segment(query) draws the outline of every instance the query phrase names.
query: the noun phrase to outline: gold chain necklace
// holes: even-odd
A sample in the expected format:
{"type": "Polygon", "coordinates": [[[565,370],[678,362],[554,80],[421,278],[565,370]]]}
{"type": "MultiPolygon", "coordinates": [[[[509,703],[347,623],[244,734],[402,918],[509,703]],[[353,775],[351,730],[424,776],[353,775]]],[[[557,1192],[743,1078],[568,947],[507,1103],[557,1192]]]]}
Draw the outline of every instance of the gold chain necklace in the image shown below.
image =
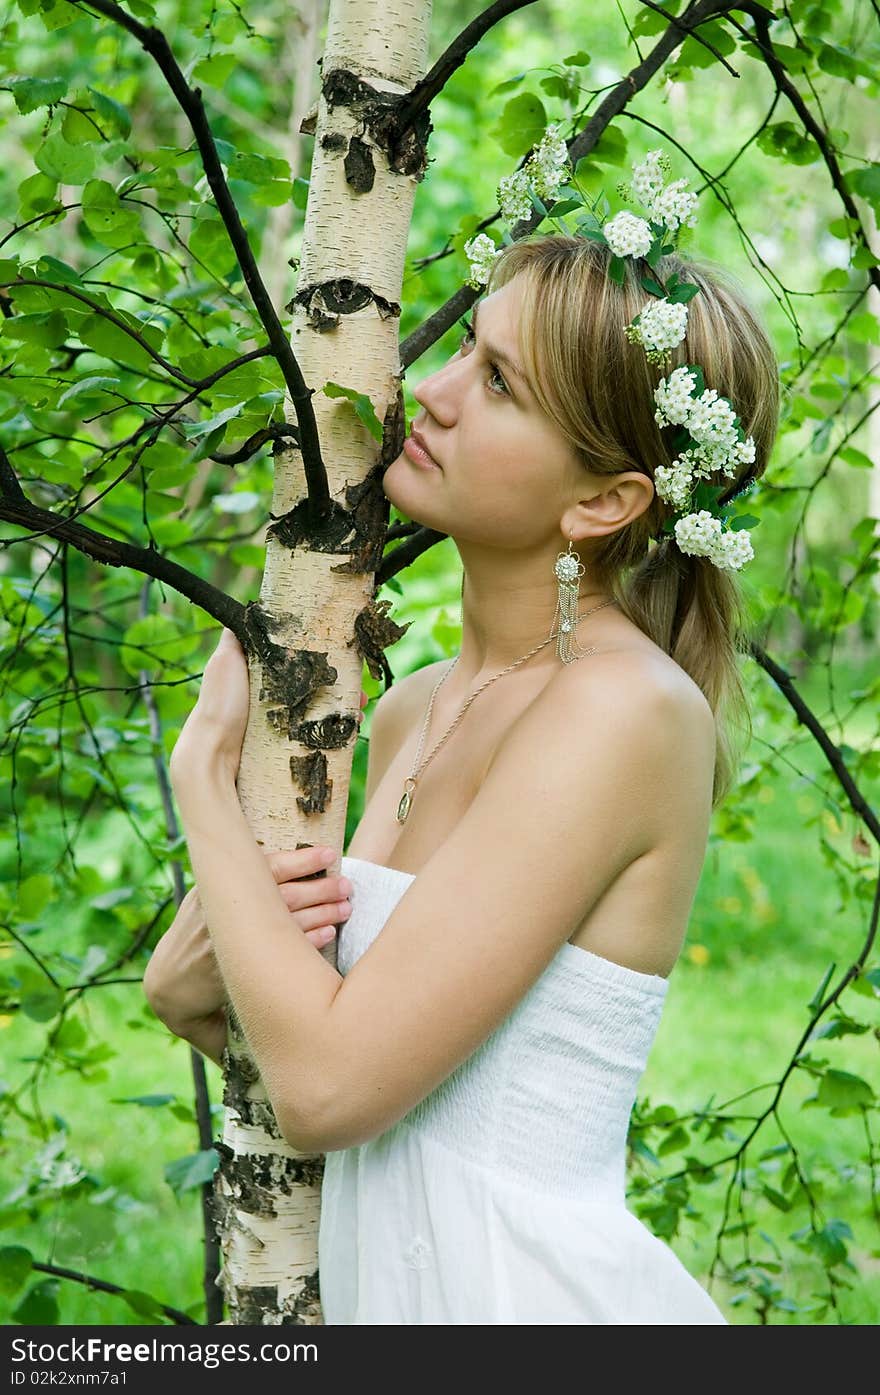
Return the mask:
{"type": "MultiPolygon", "coordinates": [[[[404,789],[397,808],[397,821],[401,824],[405,823],[413,801],[416,784],[427,766],[455,730],[471,704],[480,693],[498,679],[518,667],[557,637],[555,629],[551,635],[519,659],[482,684],[467,699],[451,725],[426,758],[419,764],[436,696],[440,688],[452,672],[458,662],[460,655],[456,657],[437,683],[431,694],[421,732],[419,742],[410,776],[404,782],[404,789]]],[[[577,623],[588,615],[617,602],[611,599],[589,609],[579,618],[577,623]]],[[[595,647],[591,647],[583,651],[583,655],[596,652],[595,647]]]]}

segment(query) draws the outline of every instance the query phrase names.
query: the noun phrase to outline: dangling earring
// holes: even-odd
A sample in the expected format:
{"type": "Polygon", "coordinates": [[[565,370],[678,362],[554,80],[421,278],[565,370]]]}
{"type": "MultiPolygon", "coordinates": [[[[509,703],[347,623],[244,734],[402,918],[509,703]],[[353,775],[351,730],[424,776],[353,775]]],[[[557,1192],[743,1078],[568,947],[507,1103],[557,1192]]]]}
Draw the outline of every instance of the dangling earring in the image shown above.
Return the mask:
{"type": "MultiPolygon", "coordinates": [[[[558,585],[558,596],[553,625],[559,617],[559,627],[557,633],[557,656],[566,664],[573,662],[579,655],[576,651],[576,626],[578,619],[578,604],[580,579],[585,573],[586,568],[574,551],[570,537],[567,552],[561,552],[557,555],[554,570],[558,585]]],[[[551,636],[554,629],[551,624],[551,636]]]]}

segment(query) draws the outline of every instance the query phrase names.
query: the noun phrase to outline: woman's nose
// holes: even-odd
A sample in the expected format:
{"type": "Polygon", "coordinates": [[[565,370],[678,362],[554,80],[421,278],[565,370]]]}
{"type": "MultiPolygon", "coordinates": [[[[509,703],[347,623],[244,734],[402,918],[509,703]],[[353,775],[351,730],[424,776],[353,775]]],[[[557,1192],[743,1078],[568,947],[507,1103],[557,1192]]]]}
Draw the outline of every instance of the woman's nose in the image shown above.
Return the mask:
{"type": "Polygon", "coordinates": [[[463,361],[455,357],[439,370],[422,380],[413,392],[414,399],[429,412],[437,421],[446,426],[453,424],[458,408],[457,404],[463,385],[455,369],[463,361]]]}

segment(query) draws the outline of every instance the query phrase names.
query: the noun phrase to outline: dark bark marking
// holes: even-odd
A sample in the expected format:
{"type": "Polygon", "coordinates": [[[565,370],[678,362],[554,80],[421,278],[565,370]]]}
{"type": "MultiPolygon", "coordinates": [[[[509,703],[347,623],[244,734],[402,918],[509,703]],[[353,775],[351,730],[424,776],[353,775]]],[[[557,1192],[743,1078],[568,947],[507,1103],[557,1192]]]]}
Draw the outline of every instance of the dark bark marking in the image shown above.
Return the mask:
{"type": "Polygon", "coordinates": [[[399,110],[408,103],[411,95],[378,91],[359,77],[344,69],[335,69],[328,73],[322,83],[323,96],[328,107],[346,106],[360,122],[375,146],[385,153],[390,169],[399,174],[414,177],[418,183],[424,179],[427,166],[427,148],[432,125],[428,111],[421,111],[405,129],[400,130],[399,110]]]}
{"type": "Polygon", "coordinates": [[[320,751],[315,750],[304,756],[290,756],[290,768],[292,779],[305,793],[305,797],[297,796],[296,802],[303,814],[323,813],[332,797],[332,781],[327,778],[328,763],[325,755],[320,751]]]}
{"type": "Polygon", "coordinates": [[[270,639],[270,630],[277,629],[280,622],[271,618],[256,601],[245,606],[245,625],[248,655],[256,654],[261,662],[263,685],[259,692],[260,701],[266,699],[284,710],[272,713],[271,723],[279,730],[286,721],[288,735],[292,740],[295,727],[305,718],[308,707],[317,691],[336,682],[339,672],[327,661],[327,652],[299,649],[287,649],[270,639]]]}
{"type": "Polygon", "coordinates": [[[402,626],[393,621],[387,613],[392,603],[387,598],[378,601],[372,600],[356,615],[354,625],[354,637],[350,644],[354,644],[358,652],[367,664],[373,678],[383,677],[388,685],[394,681],[383,650],[400,639],[409,627],[410,621],[402,626]]]}
{"type": "Polygon", "coordinates": [[[314,523],[308,516],[308,500],[301,500],[287,513],[270,524],[266,533],[291,550],[301,547],[310,551],[347,555],[350,560],[332,567],[334,573],[374,573],[382,560],[389,508],[382,486],[383,465],[377,464],[360,483],[345,487],[345,506],[333,500],[325,517],[314,523]]]}
{"type": "Polygon", "coordinates": [[[352,136],[344,162],[346,181],[356,194],[370,193],[375,181],[375,167],[371,147],[357,137],[352,136]]]}
{"type": "Polygon", "coordinates": [[[356,313],[372,302],[383,319],[392,316],[399,318],[401,311],[400,303],[390,301],[374,292],[367,286],[345,277],[325,282],[312,284],[302,288],[284,308],[291,314],[298,305],[305,310],[310,327],[322,332],[336,328],[342,315],[356,313]]]}
{"type": "Polygon", "coordinates": [[[340,749],[347,745],[358,726],[357,717],[343,714],[330,714],[323,718],[301,723],[296,731],[294,739],[313,750],[321,749],[326,750],[340,749]]]}

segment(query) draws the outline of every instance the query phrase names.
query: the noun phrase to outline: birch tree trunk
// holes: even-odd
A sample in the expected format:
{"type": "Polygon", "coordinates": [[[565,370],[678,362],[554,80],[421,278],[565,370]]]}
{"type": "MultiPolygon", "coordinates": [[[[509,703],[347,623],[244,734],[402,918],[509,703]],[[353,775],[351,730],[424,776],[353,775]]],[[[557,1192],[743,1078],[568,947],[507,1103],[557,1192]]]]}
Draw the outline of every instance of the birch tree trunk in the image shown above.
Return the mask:
{"type": "MultiPolygon", "coordinates": [[[[314,130],[315,145],[293,314],[293,348],[312,396],[332,503],[319,519],[309,511],[300,452],[277,454],[271,524],[259,601],[246,607],[250,643],[251,707],[237,788],[254,836],[269,851],[322,842],[342,848],[364,659],[378,677],[383,670],[382,649],[402,633],[373,598],[389,510],[381,488],[382,466],[400,452],[404,431],[398,345],[399,302],[415,186],[424,175],[427,120],[418,135],[394,149],[394,107],[424,73],[430,32],[431,0],[331,0],[314,130]],[[384,428],[382,451],[344,398],[332,399],[320,391],[328,379],[368,395],[384,428]]],[[[301,1154],[281,1140],[270,1104],[240,1031],[232,1019],[225,1063],[225,1122],[215,1200],[229,1318],[236,1324],[313,1324],[322,1322],[318,1290],[317,1243],[323,1156],[301,1154]]],[[[335,946],[324,952],[335,962],[335,946]]]]}

